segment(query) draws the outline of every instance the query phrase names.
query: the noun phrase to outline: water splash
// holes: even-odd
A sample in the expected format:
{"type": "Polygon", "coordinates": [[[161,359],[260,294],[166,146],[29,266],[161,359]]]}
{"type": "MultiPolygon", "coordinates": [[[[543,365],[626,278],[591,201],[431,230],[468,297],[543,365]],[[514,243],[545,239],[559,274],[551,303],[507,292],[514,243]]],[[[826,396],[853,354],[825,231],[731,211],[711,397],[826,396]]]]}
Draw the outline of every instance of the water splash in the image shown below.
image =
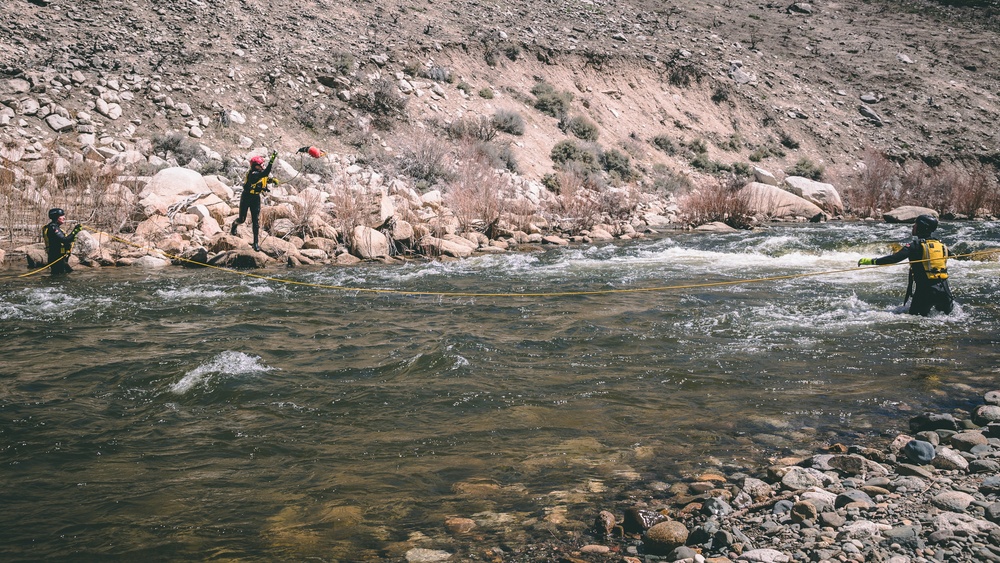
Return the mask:
{"type": "Polygon", "coordinates": [[[253,356],[240,352],[226,351],[219,354],[210,361],[185,374],[183,378],[169,387],[170,391],[176,394],[183,394],[195,387],[210,382],[215,376],[235,376],[272,371],[276,368],[263,364],[259,356],[253,356]]]}
{"type": "Polygon", "coordinates": [[[226,292],[218,289],[209,289],[197,287],[187,287],[189,288],[169,289],[156,290],[156,295],[168,301],[198,302],[215,300],[226,296],[226,292]]]}

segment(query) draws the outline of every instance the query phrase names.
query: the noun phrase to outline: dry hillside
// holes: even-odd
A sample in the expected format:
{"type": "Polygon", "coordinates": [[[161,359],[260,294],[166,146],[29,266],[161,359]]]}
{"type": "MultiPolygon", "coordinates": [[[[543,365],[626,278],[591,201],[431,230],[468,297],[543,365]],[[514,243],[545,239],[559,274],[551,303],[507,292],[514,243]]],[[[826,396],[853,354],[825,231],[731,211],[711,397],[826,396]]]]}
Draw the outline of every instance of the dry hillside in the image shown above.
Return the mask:
{"type": "Polygon", "coordinates": [[[647,184],[666,170],[698,180],[705,171],[691,165],[697,150],[705,150],[701,164],[755,162],[778,175],[803,157],[825,168],[828,180],[846,185],[867,148],[926,161],[971,159],[1000,164],[996,124],[1000,115],[1000,2],[849,0],[791,4],[736,0],[705,3],[638,0],[581,0],[494,2],[467,0],[376,1],[285,0],[10,0],[0,12],[0,130],[1,150],[32,154],[54,147],[74,153],[93,143],[101,158],[133,147],[149,153],[149,140],[173,130],[199,139],[201,143],[242,163],[248,147],[273,147],[287,152],[312,143],[343,154],[397,147],[434,135],[459,118],[512,110],[524,118],[524,135],[503,135],[496,141],[509,143],[520,174],[537,179],[552,170],[551,148],[569,135],[558,127],[560,120],[537,110],[532,90],[540,80],[571,96],[567,114],[595,123],[598,145],[628,153],[647,184]],[[406,106],[388,109],[359,103],[382,78],[399,87],[406,106]],[[66,116],[57,126],[43,119],[55,112],[66,116]],[[228,119],[233,111],[246,118],[244,124],[228,119]]]}

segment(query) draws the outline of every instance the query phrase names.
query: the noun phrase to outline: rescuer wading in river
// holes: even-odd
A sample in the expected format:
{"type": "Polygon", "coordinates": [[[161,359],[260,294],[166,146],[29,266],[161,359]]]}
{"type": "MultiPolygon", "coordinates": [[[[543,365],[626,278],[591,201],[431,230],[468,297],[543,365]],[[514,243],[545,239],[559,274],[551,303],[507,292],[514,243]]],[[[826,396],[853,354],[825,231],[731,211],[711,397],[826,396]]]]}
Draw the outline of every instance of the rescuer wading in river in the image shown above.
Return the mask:
{"type": "Polygon", "coordinates": [[[905,259],[910,260],[909,279],[904,305],[912,297],[908,313],[927,316],[932,308],[947,314],[953,310],[954,303],[948,282],[947,260],[950,255],[946,246],[938,240],[930,238],[938,226],[938,220],[930,215],[921,215],[915,220],[912,230],[914,239],[892,254],[877,258],[861,258],[857,265],[881,265],[898,263],[905,259]]]}

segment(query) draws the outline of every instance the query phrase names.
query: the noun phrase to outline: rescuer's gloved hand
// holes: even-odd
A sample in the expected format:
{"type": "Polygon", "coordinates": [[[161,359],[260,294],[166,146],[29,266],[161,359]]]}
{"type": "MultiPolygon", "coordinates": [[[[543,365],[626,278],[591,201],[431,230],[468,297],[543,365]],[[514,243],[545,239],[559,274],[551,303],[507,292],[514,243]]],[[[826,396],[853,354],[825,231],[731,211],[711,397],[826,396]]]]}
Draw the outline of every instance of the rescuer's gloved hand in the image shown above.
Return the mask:
{"type": "Polygon", "coordinates": [[[78,224],[73,228],[72,233],[74,235],[78,234],[83,228],[81,224],[78,224]]]}
{"type": "Polygon", "coordinates": [[[272,152],[270,155],[270,163],[273,163],[276,158],[277,154],[277,151],[272,151],[272,152]]]}
{"type": "Polygon", "coordinates": [[[869,265],[876,265],[875,262],[876,259],[872,258],[861,258],[858,262],[858,266],[869,265]]]}

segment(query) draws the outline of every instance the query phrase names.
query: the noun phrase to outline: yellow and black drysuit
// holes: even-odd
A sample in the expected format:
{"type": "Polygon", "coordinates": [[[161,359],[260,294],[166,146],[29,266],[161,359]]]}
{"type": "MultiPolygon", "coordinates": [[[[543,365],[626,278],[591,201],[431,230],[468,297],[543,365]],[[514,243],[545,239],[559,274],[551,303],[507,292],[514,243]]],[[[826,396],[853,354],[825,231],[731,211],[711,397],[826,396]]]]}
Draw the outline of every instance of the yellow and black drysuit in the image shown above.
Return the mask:
{"type": "Polygon", "coordinates": [[[954,303],[948,282],[947,261],[950,254],[946,246],[938,240],[915,237],[910,243],[902,245],[899,250],[889,255],[874,259],[874,265],[893,264],[906,259],[910,260],[909,279],[905,302],[913,295],[908,313],[927,316],[932,308],[947,314],[953,310],[954,303]]]}
{"type": "Polygon", "coordinates": [[[268,191],[267,185],[275,156],[273,152],[270,159],[265,168],[252,167],[247,172],[243,186],[243,190],[240,198],[239,217],[233,224],[231,228],[231,234],[235,235],[237,226],[245,222],[248,210],[251,216],[253,236],[253,248],[257,251],[259,240],[259,217],[261,205],[261,194],[268,191]]]}
{"type": "Polygon", "coordinates": [[[42,235],[46,250],[48,262],[51,266],[50,270],[52,274],[58,274],[68,273],[73,270],[69,265],[69,255],[72,249],[72,245],[81,227],[75,228],[68,236],[63,232],[59,223],[54,220],[48,224],[43,228],[42,235]]]}

